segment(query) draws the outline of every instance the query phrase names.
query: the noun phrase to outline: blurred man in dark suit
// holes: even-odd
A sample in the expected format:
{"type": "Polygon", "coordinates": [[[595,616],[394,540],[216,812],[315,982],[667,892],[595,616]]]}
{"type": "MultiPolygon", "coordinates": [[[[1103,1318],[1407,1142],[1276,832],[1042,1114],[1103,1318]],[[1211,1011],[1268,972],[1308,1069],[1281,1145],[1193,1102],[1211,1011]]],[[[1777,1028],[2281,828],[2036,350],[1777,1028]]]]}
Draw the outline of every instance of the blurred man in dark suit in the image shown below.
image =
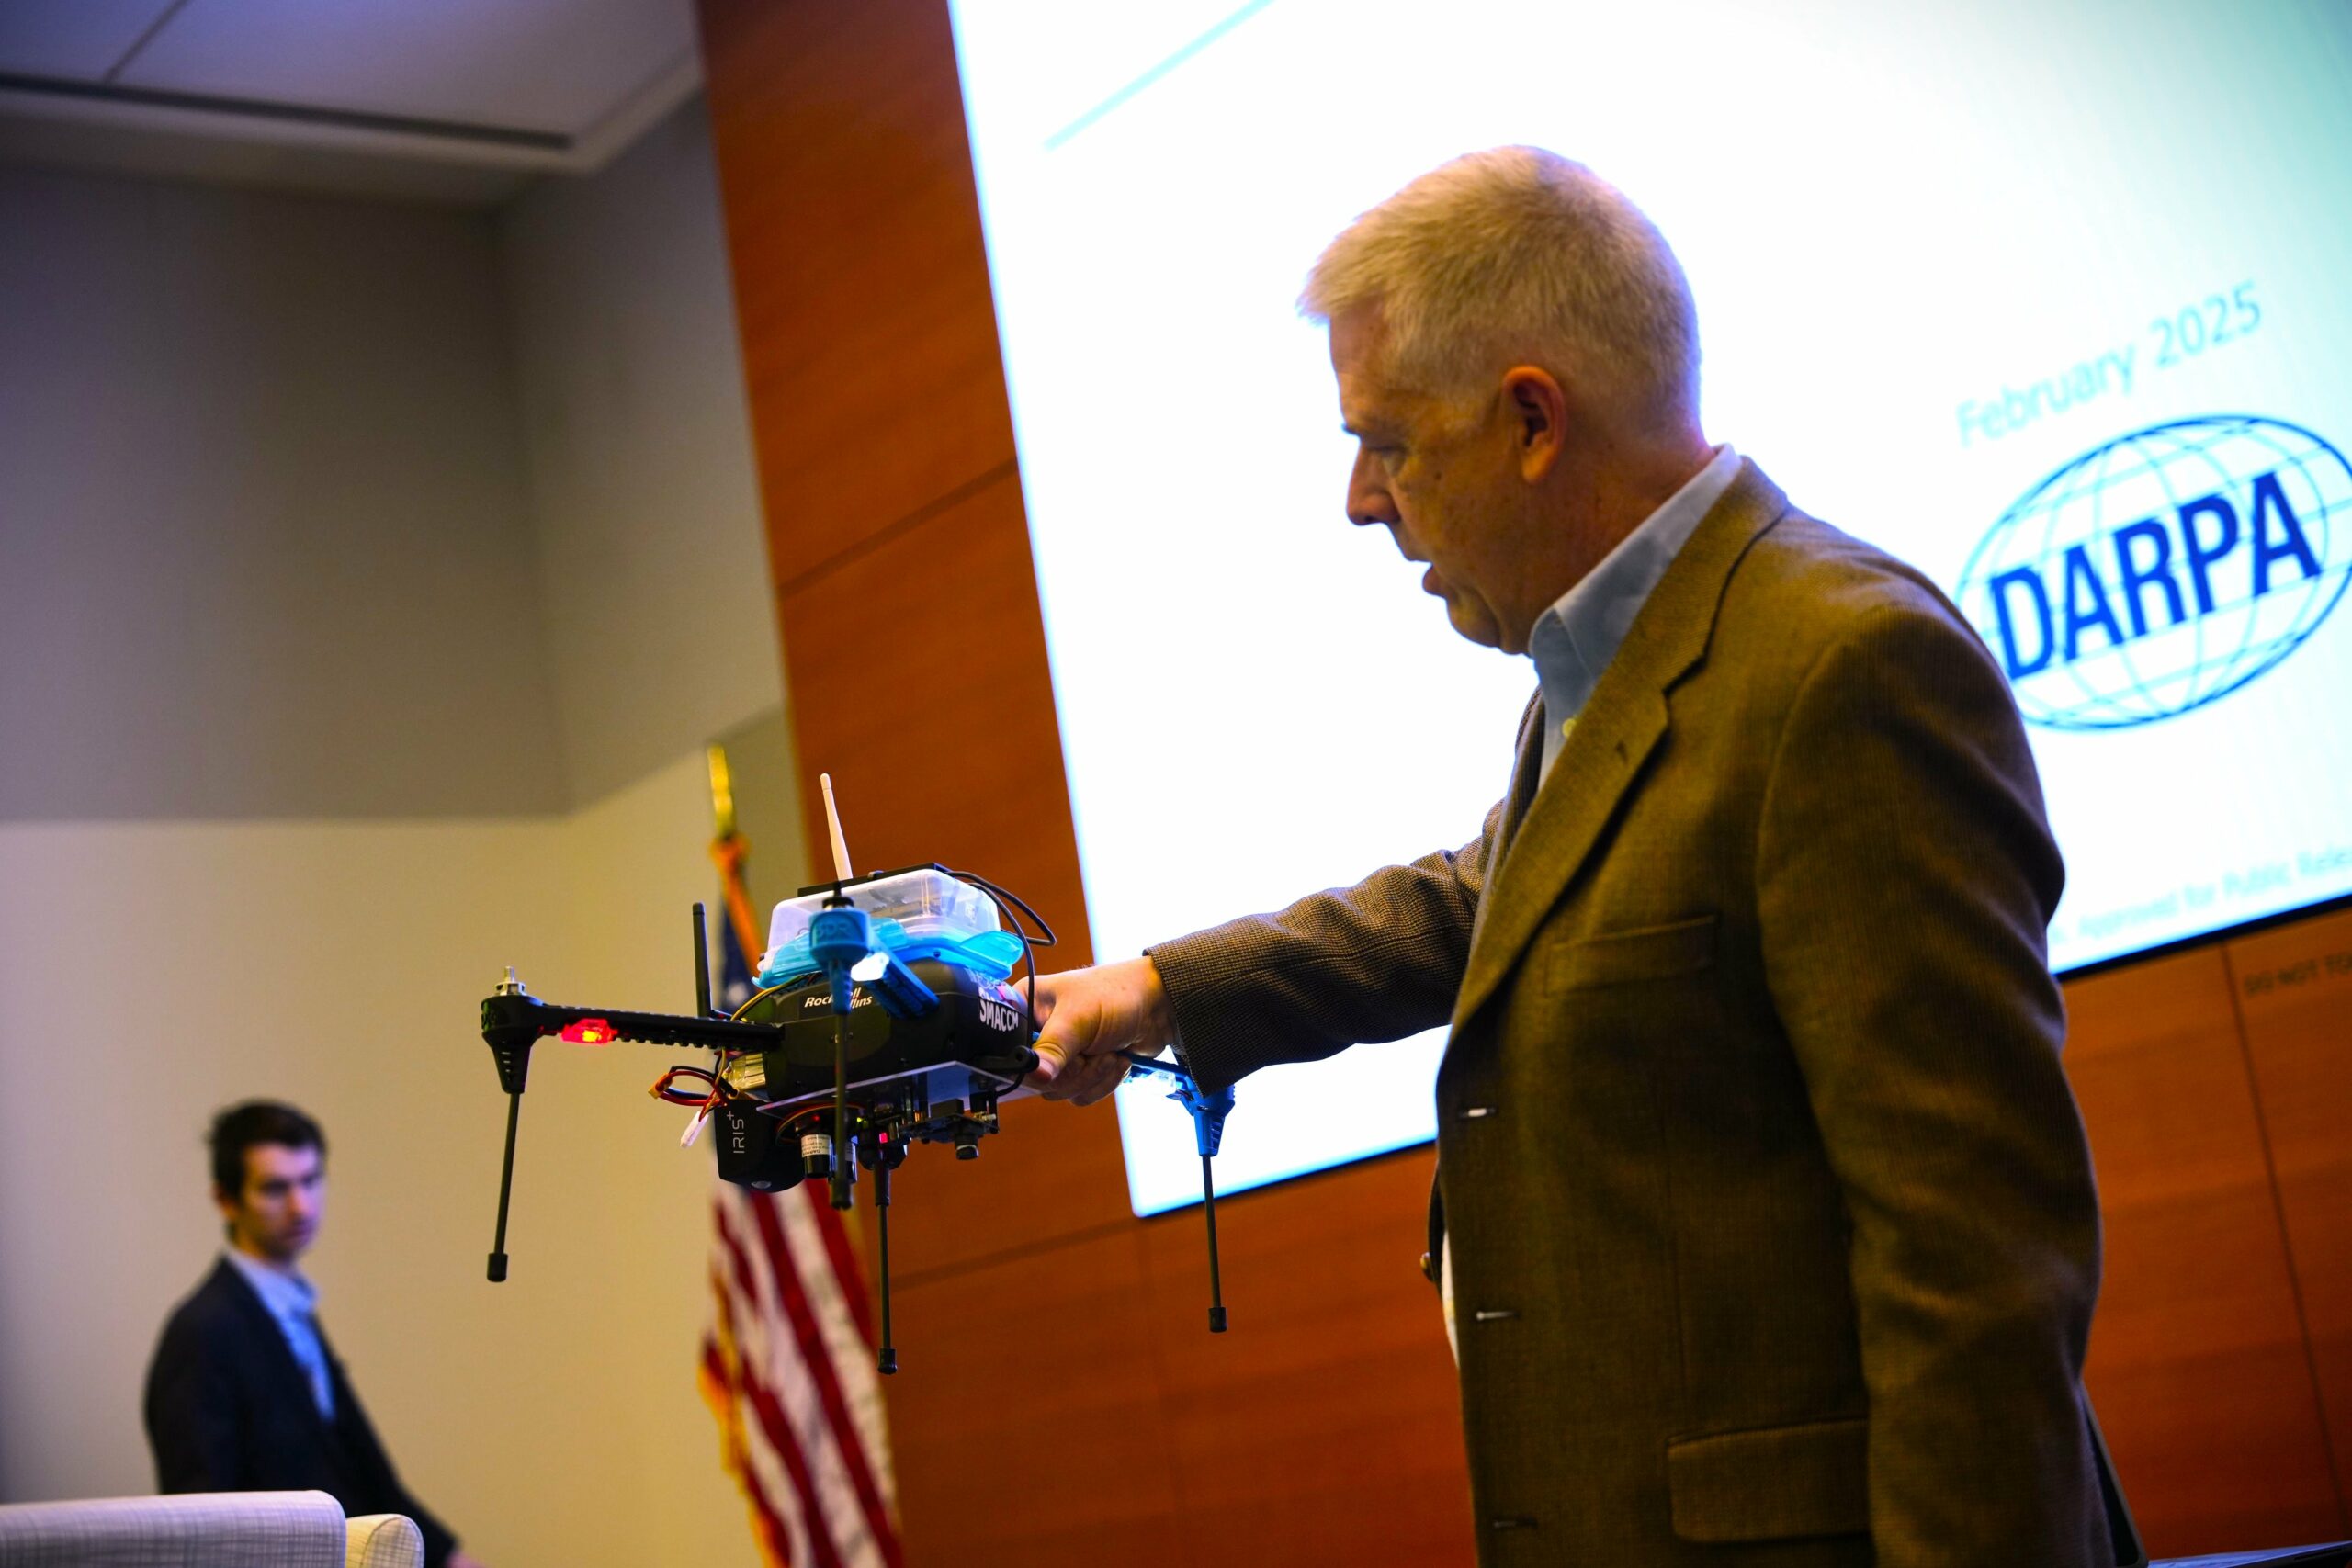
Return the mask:
{"type": "Polygon", "coordinates": [[[427,1568],[480,1568],[444,1525],[403,1487],[317,1320],[315,1287],[298,1269],[300,1258],[317,1239],[325,1201],[324,1139],[315,1122],[288,1105],[255,1100],[220,1112],[209,1131],[214,1197],[226,1224],[228,1245],[207,1278],[169,1318],[145,1384],[145,1425],[164,1493],[316,1489],[337,1497],[348,1517],[397,1512],[415,1521],[424,1535],[427,1568]]]}

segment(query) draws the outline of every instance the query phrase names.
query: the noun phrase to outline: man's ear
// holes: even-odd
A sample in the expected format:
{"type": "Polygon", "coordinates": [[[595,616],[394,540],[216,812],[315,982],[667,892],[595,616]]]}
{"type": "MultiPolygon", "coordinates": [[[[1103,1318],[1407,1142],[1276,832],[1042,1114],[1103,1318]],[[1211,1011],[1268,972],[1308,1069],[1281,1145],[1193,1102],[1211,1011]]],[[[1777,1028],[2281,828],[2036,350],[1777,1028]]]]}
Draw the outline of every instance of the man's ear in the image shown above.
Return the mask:
{"type": "Polygon", "coordinates": [[[1508,413],[1514,423],[1515,444],[1522,478],[1530,483],[1542,479],[1559,459],[1566,437],[1567,400],[1565,389],[1555,376],[1539,367],[1521,365],[1504,372],[1502,387],[1508,413]]]}

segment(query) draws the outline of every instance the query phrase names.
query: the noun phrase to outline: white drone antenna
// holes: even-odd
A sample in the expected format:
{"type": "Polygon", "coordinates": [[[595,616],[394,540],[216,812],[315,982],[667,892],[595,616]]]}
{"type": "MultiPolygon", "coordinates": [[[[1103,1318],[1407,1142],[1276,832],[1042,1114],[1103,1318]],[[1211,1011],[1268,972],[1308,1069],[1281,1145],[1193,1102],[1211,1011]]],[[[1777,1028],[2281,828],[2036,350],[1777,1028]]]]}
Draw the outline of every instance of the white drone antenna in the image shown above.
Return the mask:
{"type": "Polygon", "coordinates": [[[842,827],[830,773],[820,773],[820,782],[824,803],[836,882],[846,882],[852,879],[854,874],[842,827]]]}

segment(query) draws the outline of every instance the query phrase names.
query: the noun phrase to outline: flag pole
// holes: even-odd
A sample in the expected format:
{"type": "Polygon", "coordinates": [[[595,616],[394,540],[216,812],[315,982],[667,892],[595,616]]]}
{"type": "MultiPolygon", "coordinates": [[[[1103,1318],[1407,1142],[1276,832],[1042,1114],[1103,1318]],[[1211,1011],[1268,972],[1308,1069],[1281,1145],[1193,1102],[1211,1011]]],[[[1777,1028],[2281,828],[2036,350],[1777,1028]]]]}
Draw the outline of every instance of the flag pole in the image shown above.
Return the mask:
{"type": "Polygon", "coordinates": [[[709,853],[720,872],[726,912],[741,949],[756,970],[763,944],[742,874],[750,847],[740,833],[730,767],[724,746],[714,742],[706,748],[714,814],[714,836],[709,853]]]}
{"type": "MultiPolygon", "coordinates": [[[[704,1340],[701,1384],[722,1433],[722,1461],[748,1499],[762,1558],[767,1568],[788,1568],[786,1519],[797,1516],[812,1537],[829,1538],[831,1560],[897,1563],[903,1558],[892,1506],[889,1453],[876,1366],[850,1348],[874,1339],[854,1212],[841,1214],[806,1187],[770,1195],[719,1185],[715,1206],[719,1244],[729,1265],[713,1271],[714,1321],[704,1340]],[[798,1358],[803,1389],[773,1425],[752,1404],[770,1369],[749,1370],[739,1331],[756,1321],[758,1343],[779,1363],[798,1358]],[[787,1477],[803,1469],[802,1441],[839,1453],[853,1495],[843,1497],[797,1488],[787,1477]],[[795,1322],[823,1325],[815,1339],[800,1339],[795,1322]],[[828,1276],[833,1288],[813,1292],[807,1281],[828,1276]]],[[[707,747],[714,824],[709,853],[721,877],[726,926],[754,976],[761,961],[761,932],[743,878],[750,846],[741,834],[729,761],[723,745],[707,747]]]]}
{"type": "Polygon", "coordinates": [[[716,742],[707,746],[707,757],[715,820],[715,836],[721,840],[734,837],[738,831],[730,768],[724,746],[716,742]]]}

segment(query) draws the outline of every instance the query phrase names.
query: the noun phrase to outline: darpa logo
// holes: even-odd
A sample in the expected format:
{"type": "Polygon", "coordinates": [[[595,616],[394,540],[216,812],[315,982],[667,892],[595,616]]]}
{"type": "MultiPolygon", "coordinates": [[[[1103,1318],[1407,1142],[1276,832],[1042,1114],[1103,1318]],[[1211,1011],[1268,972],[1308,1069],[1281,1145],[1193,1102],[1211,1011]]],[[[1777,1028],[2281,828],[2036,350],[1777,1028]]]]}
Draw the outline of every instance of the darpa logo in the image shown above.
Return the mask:
{"type": "Polygon", "coordinates": [[[2278,666],[2319,627],[2352,581],[2352,462],[2314,433],[2282,422],[2247,415],[2220,415],[2161,424],[2123,436],[2072,461],[2034,486],[1990,529],[1963,570],[1955,597],[2001,661],[2029,722],[2066,730],[2111,729],[2174,716],[2219,699],[2278,666]]]}

